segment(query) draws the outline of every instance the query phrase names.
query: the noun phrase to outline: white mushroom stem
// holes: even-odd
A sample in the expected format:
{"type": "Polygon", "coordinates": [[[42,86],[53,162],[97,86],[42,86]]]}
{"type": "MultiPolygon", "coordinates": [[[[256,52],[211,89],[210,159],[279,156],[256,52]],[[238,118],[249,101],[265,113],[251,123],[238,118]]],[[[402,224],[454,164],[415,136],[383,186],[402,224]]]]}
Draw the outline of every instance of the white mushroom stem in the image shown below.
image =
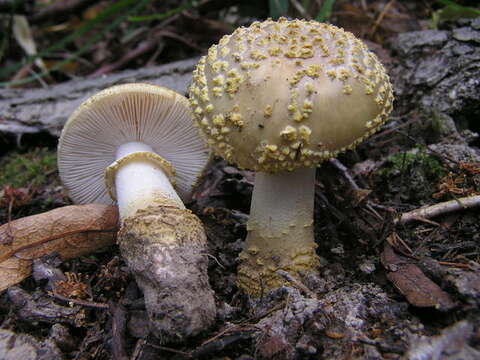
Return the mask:
{"type": "MultiPolygon", "coordinates": [[[[253,192],[248,230],[255,230],[261,233],[267,238],[272,237],[278,238],[287,233],[291,234],[294,228],[313,226],[315,169],[306,168],[297,170],[291,172],[276,174],[271,174],[260,172],[256,173],[255,182],[253,192]]],[[[283,239],[280,241],[285,243],[287,248],[292,239],[283,239]]],[[[275,246],[283,247],[279,240],[275,246]]]]}
{"type": "Polygon", "coordinates": [[[295,276],[301,271],[314,272],[318,261],[316,256],[313,227],[314,211],[315,169],[306,168],[279,174],[256,173],[255,183],[253,192],[250,216],[247,227],[248,233],[243,252],[240,257],[242,261],[239,271],[239,284],[251,294],[258,294],[264,290],[276,287],[285,281],[277,275],[277,270],[284,270],[295,276]]]}
{"type": "Polygon", "coordinates": [[[215,320],[215,301],[208,283],[207,270],[208,261],[205,255],[207,248],[206,236],[200,220],[186,208],[174,189],[170,180],[175,171],[170,163],[156,154],[149,145],[139,142],[130,142],[122,145],[118,148],[115,162],[107,168],[106,175],[107,185],[116,196],[122,223],[117,239],[120,250],[144,295],[145,305],[150,320],[149,327],[161,338],[177,341],[189,336],[194,335],[208,327],[215,320]]]}
{"type": "MultiPolygon", "coordinates": [[[[160,198],[172,200],[180,208],[186,208],[177,194],[163,168],[150,158],[146,157],[134,157],[130,161],[120,162],[115,177],[116,196],[122,221],[126,218],[135,214],[139,209],[143,209],[152,204],[156,198],[160,198]]],[[[143,153],[147,152],[155,154],[153,150],[149,145],[139,142],[131,142],[120,145],[117,151],[116,158],[117,162],[132,154],[141,152],[143,153]]]]}

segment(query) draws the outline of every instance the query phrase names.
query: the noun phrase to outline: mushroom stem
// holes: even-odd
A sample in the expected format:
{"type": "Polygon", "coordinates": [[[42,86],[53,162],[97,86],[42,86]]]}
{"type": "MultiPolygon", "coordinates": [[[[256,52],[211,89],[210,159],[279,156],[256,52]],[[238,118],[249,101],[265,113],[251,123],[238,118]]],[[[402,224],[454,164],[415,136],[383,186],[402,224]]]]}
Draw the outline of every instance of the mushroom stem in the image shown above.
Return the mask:
{"type": "Polygon", "coordinates": [[[247,226],[248,233],[242,254],[240,255],[241,263],[238,273],[238,283],[246,292],[253,296],[259,296],[264,292],[278,287],[285,283],[285,279],[277,274],[278,269],[286,271],[294,277],[299,278],[302,273],[315,273],[318,265],[318,259],[315,250],[313,219],[314,209],[315,169],[308,168],[280,174],[256,173],[255,183],[252,198],[250,217],[247,226]]]}
{"type": "Polygon", "coordinates": [[[130,155],[136,153],[148,153],[155,154],[154,150],[148,145],[140,142],[130,142],[120,145],[117,151],[116,158],[118,165],[115,175],[116,196],[118,203],[120,216],[122,221],[126,218],[135,214],[139,209],[143,209],[152,204],[155,199],[169,199],[180,208],[186,208],[177,194],[163,168],[150,157],[142,156],[136,157],[130,155]],[[129,161],[120,162],[121,159],[126,159],[129,155],[132,159],[129,161]]]}
{"type": "Polygon", "coordinates": [[[106,180],[108,184],[115,183],[115,189],[111,189],[117,199],[122,224],[118,236],[118,243],[121,252],[144,294],[146,309],[150,319],[150,327],[156,334],[165,339],[177,341],[196,334],[210,325],[215,318],[215,305],[213,295],[208,283],[207,270],[207,245],[205,232],[199,219],[186,208],[170,182],[174,171],[169,163],[154,152],[150,146],[140,142],[128,142],[118,148],[115,162],[106,169],[106,180]]]}

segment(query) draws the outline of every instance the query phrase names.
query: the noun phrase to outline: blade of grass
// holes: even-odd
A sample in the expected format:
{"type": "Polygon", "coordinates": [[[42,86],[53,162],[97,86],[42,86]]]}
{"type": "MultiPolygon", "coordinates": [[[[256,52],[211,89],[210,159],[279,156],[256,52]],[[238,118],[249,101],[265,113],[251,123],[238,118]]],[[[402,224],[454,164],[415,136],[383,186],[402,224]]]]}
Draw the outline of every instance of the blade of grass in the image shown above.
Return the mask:
{"type": "Polygon", "coordinates": [[[431,29],[438,29],[440,23],[444,21],[457,19],[464,18],[475,18],[480,16],[480,9],[470,7],[466,7],[458,4],[453,1],[445,0],[437,0],[437,2],[446,6],[432,13],[431,22],[431,29]]]}
{"type": "Polygon", "coordinates": [[[480,9],[475,8],[466,6],[463,6],[453,1],[449,0],[437,0],[437,2],[442,4],[443,5],[453,8],[457,10],[463,10],[475,13],[479,16],[480,16],[480,9]]]}
{"type": "Polygon", "coordinates": [[[310,5],[310,0],[302,0],[302,7],[307,11],[309,11],[310,5]]]}
{"type": "Polygon", "coordinates": [[[8,20],[3,22],[5,23],[0,25],[1,27],[2,25],[3,29],[2,34],[0,42],[0,62],[1,62],[6,52],[8,46],[12,25],[13,19],[13,15],[8,15],[8,20]]]}
{"type": "Polygon", "coordinates": [[[3,29],[0,44],[0,62],[2,61],[3,57],[4,57],[9,45],[9,38],[10,40],[13,24],[13,18],[15,14],[16,7],[18,6],[18,2],[13,2],[13,6],[10,10],[9,14],[5,14],[4,17],[7,18],[3,21],[0,21],[0,25],[3,29]]]}
{"type": "Polygon", "coordinates": [[[335,5],[335,0],[324,0],[323,4],[316,17],[317,22],[323,22],[329,19],[330,16],[333,8],[334,3],[335,5]]]}
{"type": "Polygon", "coordinates": [[[47,76],[49,72],[57,70],[63,67],[67,63],[90,49],[93,44],[97,42],[108,32],[116,27],[121,23],[127,19],[133,12],[138,11],[148,4],[152,0],[143,0],[138,2],[135,6],[129,9],[122,15],[116,17],[114,21],[107,25],[102,31],[95,35],[80,49],[63,61],[58,63],[47,72],[43,72],[34,76],[29,77],[24,79],[12,82],[0,82],[0,87],[4,87],[16,85],[20,85],[28,83],[37,79],[38,76],[43,77],[47,76]]]}

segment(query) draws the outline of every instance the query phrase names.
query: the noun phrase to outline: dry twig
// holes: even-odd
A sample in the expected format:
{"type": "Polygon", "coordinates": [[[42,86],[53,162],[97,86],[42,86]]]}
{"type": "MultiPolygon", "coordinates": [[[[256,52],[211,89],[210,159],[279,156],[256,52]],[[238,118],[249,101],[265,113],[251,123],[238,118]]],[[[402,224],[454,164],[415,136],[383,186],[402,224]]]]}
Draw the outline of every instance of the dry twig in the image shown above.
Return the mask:
{"type": "Polygon", "coordinates": [[[72,304],[88,307],[100,309],[108,309],[110,308],[108,304],[89,301],[86,300],[76,299],[69,298],[57,293],[56,291],[52,291],[52,296],[55,298],[66,302],[72,304]]]}
{"type": "Polygon", "coordinates": [[[360,190],[360,188],[355,181],[349,172],[349,169],[344,165],[337,159],[336,158],[333,158],[329,159],[330,164],[334,166],[335,168],[341,172],[343,176],[348,182],[352,190],[355,191],[360,190]]]}
{"type": "Polygon", "coordinates": [[[418,209],[403,214],[398,218],[394,220],[395,224],[406,224],[413,221],[417,220],[428,219],[441,215],[462,210],[471,209],[480,206],[480,194],[475,196],[465,197],[440,203],[436,204],[426,207],[418,209]]]}
{"type": "Polygon", "coordinates": [[[128,360],[127,354],[125,350],[125,343],[126,321],[126,312],[125,308],[122,304],[111,302],[109,302],[109,306],[112,319],[112,348],[113,356],[114,360],[128,360]]]}
{"type": "Polygon", "coordinates": [[[374,25],[373,26],[370,31],[370,37],[372,37],[375,33],[379,25],[380,25],[392,6],[395,1],[396,0],[390,0],[384,7],[383,9],[375,21],[374,25]]]}
{"type": "Polygon", "coordinates": [[[302,283],[296,279],[291,276],[288,272],[282,270],[278,270],[277,273],[289,282],[295,287],[310,297],[315,299],[316,298],[316,294],[309,289],[302,283]]]}

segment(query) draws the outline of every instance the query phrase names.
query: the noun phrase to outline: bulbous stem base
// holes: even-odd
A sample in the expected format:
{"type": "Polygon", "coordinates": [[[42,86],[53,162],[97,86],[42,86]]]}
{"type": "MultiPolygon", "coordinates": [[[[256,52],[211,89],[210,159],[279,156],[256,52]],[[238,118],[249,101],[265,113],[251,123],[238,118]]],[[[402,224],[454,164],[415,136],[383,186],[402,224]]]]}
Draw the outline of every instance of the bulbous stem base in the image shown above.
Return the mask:
{"type": "Polygon", "coordinates": [[[301,169],[292,172],[280,174],[273,174],[257,173],[252,198],[250,217],[247,226],[248,233],[243,250],[240,256],[241,263],[238,272],[238,284],[244,291],[252,296],[257,297],[285,284],[286,280],[277,273],[278,270],[284,270],[297,279],[304,275],[317,272],[319,261],[315,251],[317,246],[314,240],[313,214],[314,210],[315,169],[301,169]]]}
{"type": "Polygon", "coordinates": [[[207,271],[207,250],[206,236],[200,220],[188,210],[179,208],[172,200],[150,206],[125,219],[118,235],[118,241],[122,255],[126,261],[145,297],[145,303],[150,322],[150,328],[155,335],[165,341],[180,341],[187,337],[195,335],[211,326],[215,319],[216,311],[213,293],[208,282],[207,271]]]}

